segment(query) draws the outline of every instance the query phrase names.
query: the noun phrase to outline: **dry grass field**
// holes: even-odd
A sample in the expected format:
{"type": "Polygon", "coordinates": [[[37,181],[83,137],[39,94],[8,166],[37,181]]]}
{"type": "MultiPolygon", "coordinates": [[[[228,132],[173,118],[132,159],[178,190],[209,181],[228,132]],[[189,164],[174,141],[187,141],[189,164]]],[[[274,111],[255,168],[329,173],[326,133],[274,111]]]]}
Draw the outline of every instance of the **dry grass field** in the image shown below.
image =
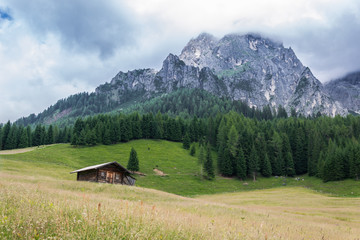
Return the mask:
{"type": "Polygon", "coordinates": [[[159,191],[144,188],[63,180],[58,180],[50,177],[24,176],[0,172],[0,239],[7,239],[193,239],[359,239],[360,233],[360,198],[348,198],[328,197],[300,187],[290,187],[237,193],[208,195],[195,198],[188,198],[159,191]]]}

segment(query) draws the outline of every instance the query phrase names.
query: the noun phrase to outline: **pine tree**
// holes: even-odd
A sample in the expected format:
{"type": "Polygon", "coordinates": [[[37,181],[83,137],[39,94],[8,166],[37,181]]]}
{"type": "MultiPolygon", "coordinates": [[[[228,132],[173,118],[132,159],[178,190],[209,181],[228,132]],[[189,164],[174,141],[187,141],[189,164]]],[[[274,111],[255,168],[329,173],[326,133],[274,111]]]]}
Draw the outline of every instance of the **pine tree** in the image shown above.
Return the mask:
{"type": "Polygon", "coordinates": [[[263,166],[261,170],[261,174],[265,177],[270,177],[272,174],[271,164],[269,158],[267,154],[266,153],[263,161],[263,166]]]}
{"type": "MultiPolygon", "coordinates": [[[[83,120],[80,118],[78,118],[75,123],[74,125],[73,132],[73,137],[71,143],[73,145],[77,145],[79,144],[79,140],[81,131],[84,129],[85,129],[85,125],[83,120]]],[[[81,143],[83,141],[81,140],[80,140],[81,143]]]]}
{"type": "Polygon", "coordinates": [[[206,155],[206,159],[204,163],[204,168],[206,175],[207,178],[209,179],[213,179],[215,176],[214,172],[214,168],[212,159],[211,154],[210,144],[208,144],[207,149],[206,155]]]}
{"type": "Polygon", "coordinates": [[[242,148],[243,147],[239,147],[238,152],[238,156],[236,158],[236,176],[240,179],[245,180],[246,178],[246,172],[247,168],[246,166],[246,162],[242,148]]]}
{"type": "Polygon", "coordinates": [[[288,176],[294,176],[295,174],[295,169],[293,160],[292,156],[290,152],[287,152],[285,155],[285,175],[288,176]]]}
{"type": "Polygon", "coordinates": [[[198,163],[200,167],[200,175],[203,175],[203,167],[205,160],[205,155],[204,148],[205,147],[201,146],[199,147],[198,162],[198,163]]]}
{"type": "Polygon", "coordinates": [[[91,145],[93,146],[97,144],[97,139],[95,129],[90,130],[86,131],[86,144],[91,145]]]}
{"type": "Polygon", "coordinates": [[[353,156],[350,162],[350,176],[355,178],[358,182],[360,175],[360,147],[359,143],[355,143],[357,144],[353,147],[353,156]]]}
{"type": "Polygon", "coordinates": [[[309,142],[309,151],[311,151],[311,153],[308,160],[308,172],[309,176],[316,176],[318,171],[317,167],[321,149],[322,143],[321,135],[320,134],[318,130],[315,130],[315,131],[312,137],[312,145],[310,145],[311,144],[309,140],[309,142]]]}
{"type": "Polygon", "coordinates": [[[11,128],[11,124],[9,120],[2,129],[2,149],[6,149],[5,147],[9,133],[11,128]]]}
{"type": "Polygon", "coordinates": [[[86,137],[87,133],[86,129],[82,129],[79,136],[77,140],[77,144],[75,145],[79,145],[82,146],[86,145],[86,137]]]}
{"type": "MultiPolygon", "coordinates": [[[[40,146],[41,144],[41,125],[37,125],[33,134],[32,141],[32,145],[35,146],[40,146]]],[[[73,145],[75,145],[74,143],[73,145]]]]}
{"type": "Polygon", "coordinates": [[[324,167],[325,163],[326,153],[325,153],[322,151],[320,151],[319,157],[317,165],[317,174],[316,176],[322,179],[323,179],[324,173],[324,167]]]}
{"type": "Polygon", "coordinates": [[[45,143],[48,144],[53,144],[54,142],[54,134],[53,127],[54,126],[50,125],[47,132],[46,137],[45,143]]]}
{"type": "Polygon", "coordinates": [[[128,170],[133,171],[139,171],[139,161],[138,159],[136,150],[132,147],[129,158],[128,164],[127,166],[128,170]]]}
{"type": "Polygon", "coordinates": [[[274,132],[271,143],[271,149],[272,159],[271,166],[273,174],[277,176],[284,175],[284,161],[282,153],[282,146],[283,144],[282,139],[278,133],[279,132],[274,132]]]}
{"type": "Polygon", "coordinates": [[[29,126],[26,127],[27,137],[28,141],[27,146],[30,146],[28,147],[32,146],[32,134],[31,127],[29,126]]]}
{"type": "Polygon", "coordinates": [[[109,145],[111,144],[110,131],[109,126],[106,126],[104,130],[103,139],[102,143],[105,145],[109,145]]]}
{"type": "Polygon", "coordinates": [[[230,151],[226,148],[224,151],[223,159],[221,163],[221,168],[220,168],[222,175],[231,177],[234,173],[234,168],[233,163],[231,159],[231,155],[230,151]]]}
{"type": "Polygon", "coordinates": [[[259,170],[259,160],[256,151],[255,147],[253,144],[251,151],[249,159],[249,173],[253,176],[253,180],[256,181],[256,175],[259,170]]]}
{"type": "Polygon", "coordinates": [[[29,143],[28,139],[28,135],[26,129],[24,129],[21,134],[19,141],[18,147],[21,148],[25,148],[29,146],[28,143],[29,143]]]}
{"type": "Polygon", "coordinates": [[[0,124],[0,150],[2,150],[2,142],[3,138],[2,140],[2,133],[3,135],[2,131],[3,127],[2,129],[2,124],[0,124]]]}
{"type": "Polygon", "coordinates": [[[190,147],[190,138],[188,133],[186,133],[183,140],[183,148],[185,149],[189,149],[190,147]]]}
{"type": "Polygon", "coordinates": [[[14,124],[12,124],[12,125],[9,132],[8,137],[7,137],[4,149],[13,149],[17,148],[17,133],[18,129],[16,125],[14,124]]]}
{"type": "Polygon", "coordinates": [[[232,158],[235,158],[237,156],[238,138],[239,137],[236,129],[234,125],[232,125],[229,131],[227,143],[227,146],[230,152],[232,158]]]}
{"type": "Polygon", "coordinates": [[[193,156],[194,156],[196,152],[196,148],[195,143],[193,143],[190,148],[190,155],[193,156]]]}
{"type": "Polygon", "coordinates": [[[139,114],[137,112],[133,114],[132,120],[132,124],[133,138],[136,139],[140,139],[142,137],[141,122],[139,114]]]}

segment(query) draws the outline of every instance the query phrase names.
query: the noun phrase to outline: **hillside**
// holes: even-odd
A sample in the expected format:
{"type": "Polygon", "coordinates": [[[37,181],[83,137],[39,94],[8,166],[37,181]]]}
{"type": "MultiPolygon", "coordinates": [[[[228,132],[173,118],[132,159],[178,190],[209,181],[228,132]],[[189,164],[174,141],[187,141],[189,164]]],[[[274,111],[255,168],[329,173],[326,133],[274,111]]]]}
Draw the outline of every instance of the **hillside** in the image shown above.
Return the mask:
{"type": "MultiPolygon", "coordinates": [[[[309,116],[319,113],[330,116],[341,115],[346,115],[348,111],[324,92],[321,82],[314,76],[309,68],[304,66],[291,48],[285,48],[282,44],[262,36],[251,34],[241,35],[229,34],[218,40],[209,34],[201,34],[197,38],[191,39],[179,56],[170,53],[164,61],[160,70],[150,69],[137,69],[126,72],[120,72],[109,81],[97,87],[93,93],[80,93],[61,100],[38,115],[33,114],[27,117],[18,120],[17,122],[25,125],[37,123],[48,124],[56,122],[73,122],[73,118],[115,111],[123,111],[132,106],[144,103],[156,97],[172,93],[181,89],[201,89],[216,97],[245,102],[250,108],[254,107],[259,110],[267,106],[277,109],[281,104],[289,114],[292,108],[299,114],[309,116]]],[[[185,105],[181,108],[191,108],[191,105],[185,105]]]]}
{"type": "Polygon", "coordinates": [[[218,177],[212,181],[202,180],[195,176],[196,158],[191,157],[178,143],[161,141],[140,140],[118,145],[77,148],[64,144],[42,147],[26,153],[10,155],[0,155],[0,233],[2,239],[37,239],[50,238],[94,239],[98,238],[151,239],[302,239],[355,239],[360,233],[357,218],[359,214],[359,198],[346,198],[326,196],[311,190],[294,186],[311,186],[319,191],[336,191],[337,195],[360,196],[358,183],[351,180],[323,184],[315,179],[304,176],[304,182],[286,178],[287,186],[283,186],[284,179],[271,178],[244,185],[242,181],[218,177]],[[137,187],[81,182],[76,182],[75,176],[68,173],[74,169],[99,162],[116,160],[124,164],[132,145],[137,149],[140,162],[140,170],[146,173],[145,177],[137,176],[137,187]],[[212,195],[205,195],[189,198],[141,187],[139,185],[162,189],[184,195],[189,195],[219,192],[232,192],[212,195]],[[169,175],[165,177],[155,175],[153,169],[154,165],[169,175]],[[248,189],[274,188],[265,190],[248,191],[248,189]]]}
{"type": "MultiPolygon", "coordinates": [[[[171,116],[176,116],[180,115],[186,118],[194,116],[201,117],[214,117],[219,113],[226,113],[230,111],[235,111],[250,117],[254,117],[255,111],[242,101],[235,101],[228,98],[222,98],[200,89],[192,89],[182,88],[167,94],[163,94],[146,100],[142,99],[138,96],[130,100],[125,104],[118,105],[113,102],[107,103],[101,100],[100,95],[83,93],[72,96],[66,99],[60,100],[57,103],[38,115],[32,115],[26,118],[19,119],[14,123],[22,125],[51,124],[57,124],[60,126],[68,126],[74,123],[78,117],[83,117],[90,116],[102,113],[110,113],[110,114],[139,112],[140,113],[147,113],[151,112],[155,114],[159,112],[168,114],[171,116]]],[[[262,111],[256,110],[257,114],[262,111]]]]}
{"type": "MultiPolygon", "coordinates": [[[[76,176],[68,173],[72,171],[86,166],[99,164],[106,162],[117,161],[126,167],[131,147],[134,147],[137,151],[140,163],[140,171],[146,174],[146,176],[140,176],[134,175],[137,179],[136,186],[156,189],[185,196],[193,196],[201,194],[209,194],[226,192],[243,191],[268,188],[288,186],[302,186],[323,192],[341,196],[360,196],[360,182],[349,180],[326,183],[319,179],[314,177],[304,177],[305,181],[298,181],[293,178],[279,178],[275,177],[267,178],[258,178],[258,181],[254,182],[249,179],[245,183],[235,178],[226,178],[217,175],[213,181],[209,181],[202,178],[199,173],[200,169],[197,163],[197,157],[189,156],[189,151],[182,148],[182,144],[178,143],[161,140],[138,140],[114,145],[103,145],[92,147],[73,147],[68,144],[60,144],[37,148],[32,151],[19,154],[4,155],[0,155],[0,170],[16,174],[20,173],[29,176],[37,175],[45,177],[50,177],[61,180],[76,180],[76,176]],[[159,176],[154,172],[154,168],[161,170],[166,176],[159,176]]],[[[213,151],[214,166],[215,165],[216,155],[213,151]]]]}

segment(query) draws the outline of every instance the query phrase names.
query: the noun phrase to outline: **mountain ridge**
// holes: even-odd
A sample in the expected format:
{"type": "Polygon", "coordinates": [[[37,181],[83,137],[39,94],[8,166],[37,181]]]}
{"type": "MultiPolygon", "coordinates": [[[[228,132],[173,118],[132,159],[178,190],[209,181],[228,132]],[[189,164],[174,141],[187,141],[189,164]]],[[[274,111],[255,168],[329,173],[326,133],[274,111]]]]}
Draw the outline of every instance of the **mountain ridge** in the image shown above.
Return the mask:
{"type": "Polygon", "coordinates": [[[324,84],[324,88],[327,93],[335,100],[339,102],[350,111],[360,115],[360,95],[359,97],[360,89],[360,71],[356,72],[350,73],[343,77],[336,79],[330,81],[324,84]]]}
{"type": "Polygon", "coordinates": [[[129,104],[135,99],[139,101],[146,101],[154,97],[172,92],[182,88],[199,88],[217,96],[243,101],[251,107],[260,109],[268,105],[274,109],[281,105],[285,108],[288,113],[293,109],[300,114],[307,116],[319,113],[331,116],[340,115],[346,115],[347,111],[337,102],[333,101],[329,95],[324,91],[321,82],[314,76],[309,68],[304,66],[291,48],[285,48],[282,43],[265,38],[257,34],[229,34],[219,39],[207,33],[202,33],[197,37],[190,40],[178,56],[170,53],[163,62],[161,70],[148,69],[136,69],[125,73],[121,71],[112,78],[110,82],[101,85],[96,88],[95,93],[87,94],[90,96],[81,96],[73,108],[62,109],[62,113],[77,111],[80,117],[86,115],[85,107],[91,112],[96,113],[108,112],[118,108],[122,105],[129,104]]]}

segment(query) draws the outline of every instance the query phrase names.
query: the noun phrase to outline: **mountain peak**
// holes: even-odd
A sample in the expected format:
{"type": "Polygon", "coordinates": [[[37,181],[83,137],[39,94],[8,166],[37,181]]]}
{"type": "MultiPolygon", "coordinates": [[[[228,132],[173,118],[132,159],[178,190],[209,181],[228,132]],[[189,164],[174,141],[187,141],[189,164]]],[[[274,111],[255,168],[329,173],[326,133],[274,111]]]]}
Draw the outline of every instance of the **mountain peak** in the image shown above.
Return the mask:
{"type": "MultiPolygon", "coordinates": [[[[191,39],[181,52],[180,56],[169,54],[163,62],[162,68],[158,71],[151,69],[141,69],[130,71],[126,73],[120,72],[114,77],[110,83],[106,83],[98,87],[95,92],[89,95],[74,96],[66,103],[58,104],[62,106],[71,106],[65,109],[57,109],[61,111],[86,112],[98,113],[112,110],[124,104],[128,104],[132,101],[145,101],[161,94],[167,94],[182,88],[199,88],[217,96],[245,102],[248,106],[260,109],[266,106],[276,109],[280,104],[289,112],[292,107],[300,114],[305,116],[320,113],[332,116],[337,114],[346,115],[347,111],[324,92],[321,82],[314,77],[309,68],[304,67],[291,48],[286,48],[280,43],[257,34],[251,33],[243,35],[237,34],[228,34],[219,40],[209,33],[202,33],[198,37],[191,39]],[[93,105],[80,109],[72,110],[74,99],[79,99],[81,108],[83,99],[88,97],[88,103],[93,105]]],[[[354,88],[354,100],[349,100],[349,102],[358,100],[359,87],[354,88]]],[[[351,79],[358,80],[359,78],[352,76],[351,79]]],[[[54,107],[52,112],[59,112],[54,107]]],[[[346,96],[346,92],[341,95],[346,96]]]]}
{"type": "Polygon", "coordinates": [[[198,34],[200,35],[193,40],[198,41],[204,41],[206,42],[215,41],[217,40],[216,37],[211,34],[204,32],[200,34],[198,34]]]}

